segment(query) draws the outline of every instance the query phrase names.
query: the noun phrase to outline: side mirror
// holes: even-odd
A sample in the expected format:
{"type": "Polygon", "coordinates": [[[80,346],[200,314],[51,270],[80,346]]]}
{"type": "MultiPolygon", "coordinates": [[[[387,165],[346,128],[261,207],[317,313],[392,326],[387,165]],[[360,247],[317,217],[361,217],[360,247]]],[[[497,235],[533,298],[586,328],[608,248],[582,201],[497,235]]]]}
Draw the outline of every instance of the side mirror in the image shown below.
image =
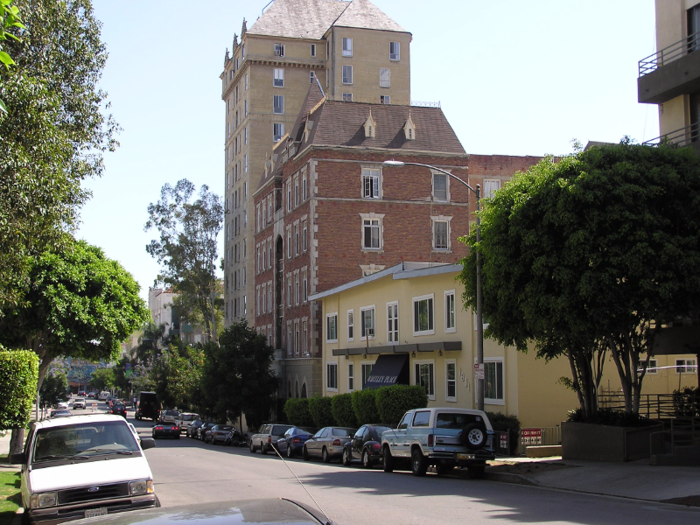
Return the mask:
{"type": "Polygon", "coordinates": [[[141,446],[142,450],[145,450],[156,447],[156,443],[155,439],[151,438],[141,438],[141,446]]]}
{"type": "Polygon", "coordinates": [[[24,464],[26,460],[25,452],[21,452],[23,453],[11,454],[9,458],[9,463],[12,464],[24,464]]]}

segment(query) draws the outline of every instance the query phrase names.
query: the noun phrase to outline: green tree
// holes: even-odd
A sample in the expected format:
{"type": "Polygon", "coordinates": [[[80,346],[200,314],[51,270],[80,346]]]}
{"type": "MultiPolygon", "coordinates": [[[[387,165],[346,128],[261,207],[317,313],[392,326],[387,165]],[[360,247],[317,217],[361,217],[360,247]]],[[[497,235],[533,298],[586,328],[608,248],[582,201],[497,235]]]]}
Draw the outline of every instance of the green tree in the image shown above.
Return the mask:
{"type": "MultiPolygon", "coordinates": [[[[20,40],[17,36],[10,32],[11,30],[24,29],[25,27],[21,22],[19,14],[19,10],[16,6],[12,6],[12,0],[0,0],[0,62],[7,70],[16,63],[7,52],[3,50],[4,46],[3,42],[9,39],[20,40]]],[[[3,101],[0,98],[0,116],[7,113],[7,109],[3,101]]]]}
{"type": "Polygon", "coordinates": [[[113,389],[116,385],[116,378],[114,368],[97,368],[92,374],[89,381],[90,386],[94,391],[100,392],[113,389]]]}
{"type": "Polygon", "coordinates": [[[481,218],[481,243],[477,246],[474,232],[465,240],[471,249],[460,277],[465,284],[464,301],[469,306],[475,307],[475,251],[483,253],[484,312],[489,321],[488,336],[524,351],[532,340],[539,355],[547,358],[568,355],[575,380],[582,369],[586,383],[577,385],[587,393],[579,399],[585,412],[595,400],[595,389],[603,349],[609,352],[620,376],[627,412],[638,413],[642,382],[658,326],[698,310],[700,299],[700,161],[691,149],[638,146],[625,141],[619,144],[594,147],[556,162],[551,157],[516,177],[492,198],[485,200],[481,218]]]}
{"type": "Polygon", "coordinates": [[[24,429],[29,422],[33,402],[36,397],[38,376],[39,360],[34,352],[27,350],[10,351],[0,345],[0,429],[13,429],[10,445],[10,453],[17,453],[21,451],[24,439],[24,429]]]}
{"type": "Polygon", "coordinates": [[[165,407],[177,407],[181,410],[193,408],[195,399],[197,399],[197,390],[200,386],[201,376],[204,363],[204,351],[200,348],[189,346],[184,347],[181,351],[172,346],[154,359],[149,372],[155,386],[155,390],[159,399],[165,407]]]}
{"type": "Polygon", "coordinates": [[[33,260],[30,270],[30,287],[26,294],[27,302],[12,309],[0,321],[0,340],[9,347],[33,349],[41,359],[39,371],[39,388],[52,361],[58,356],[67,356],[95,361],[102,359],[110,361],[118,357],[121,349],[120,344],[151,315],[139,295],[139,284],[117,262],[106,258],[101,250],[82,241],[67,241],[67,246],[59,252],[48,251],[33,260]]]}
{"type": "Polygon", "coordinates": [[[249,427],[256,428],[268,417],[275,406],[274,395],[278,385],[278,379],[271,369],[275,350],[267,344],[266,337],[259,334],[243,320],[230,326],[222,332],[220,346],[212,344],[204,346],[205,358],[202,376],[202,391],[205,403],[203,411],[219,419],[235,421],[244,413],[249,427]]]}
{"type": "Polygon", "coordinates": [[[60,401],[64,401],[68,399],[67,391],[68,389],[68,381],[66,375],[62,371],[59,370],[55,371],[50,371],[46,376],[39,391],[41,408],[48,408],[54,406],[60,401]]]}
{"type": "Polygon", "coordinates": [[[108,55],[100,38],[100,23],[95,19],[90,0],[15,0],[27,30],[19,30],[20,41],[5,40],[2,45],[18,64],[8,71],[0,69],[0,97],[12,110],[12,116],[0,116],[0,209],[0,316],[6,306],[20,303],[27,281],[30,258],[50,246],[57,247],[64,238],[62,233],[76,225],[78,208],[89,198],[89,192],[80,187],[84,179],[101,175],[103,171],[102,154],[116,146],[114,135],[119,128],[103,110],[106,94],[96,87],[108,55]]]}
{"type": "Polygon", "coordinates": [[[214,313],[219,294],[215,272],[218,256],[217,236],[221,230],[224,214],[221,197],[209,191],[208,186],[204,185],[200,188],[199,197],[192,201],[195,191],[195,185],[186,179],[182,179],[173,187],[167,184],[162,187],[160,201],[148,205],[149,219],[145,226],[145,232],[155,227],[160,235],[160,240],[152,240],[146,248],[147,252],[162,265],[162,275],[158,277],[163,283],[174,287],[180,295],[180,306],[186,311],[196,311],[202,318],[207,336],[212,340],[213,329],[212,324],[216,317],[214,313]]]}

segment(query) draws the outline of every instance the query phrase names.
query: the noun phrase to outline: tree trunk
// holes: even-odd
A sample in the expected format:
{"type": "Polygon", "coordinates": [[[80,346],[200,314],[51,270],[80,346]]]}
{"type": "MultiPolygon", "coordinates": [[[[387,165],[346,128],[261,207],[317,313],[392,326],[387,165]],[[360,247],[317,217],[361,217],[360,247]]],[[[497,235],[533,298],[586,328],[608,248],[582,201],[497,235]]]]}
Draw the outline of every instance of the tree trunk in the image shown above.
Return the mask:
{"type": "Polygon", "coordinates": [[[14,428],[12,430],[10,443],[9,454],[17,454],[23,451],[24,438],[25,428],[14,428]]]}

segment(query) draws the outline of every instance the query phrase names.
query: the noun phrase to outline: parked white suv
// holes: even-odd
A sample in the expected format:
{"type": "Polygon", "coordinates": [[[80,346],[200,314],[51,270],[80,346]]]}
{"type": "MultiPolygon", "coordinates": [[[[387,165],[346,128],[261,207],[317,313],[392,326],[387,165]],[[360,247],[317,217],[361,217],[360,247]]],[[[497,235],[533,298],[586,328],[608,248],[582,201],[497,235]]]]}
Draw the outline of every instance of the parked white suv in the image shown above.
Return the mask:
{"type": "Polygon", "coordinates": [[[21,464],[21,492],[26,522],[57,522],[104,515],[141,508],[159,506],[153,487],[153,477],[143,450],[156,446],[154,439],[142,438],[140,445],[125,420],[117,415],[95,415],[71,416],[34,423],[28,435],[23,453],[11,455],[11,463],[21,464]]]}
{"type": "Polygon", "coordinates": [[[176,419],[176,423],[179,427],[181,432],[188,433],[188,429],[189,429],[193,421],[197,420],[201,417],[195,413],[191,413],[181,412],[176,419]]]}

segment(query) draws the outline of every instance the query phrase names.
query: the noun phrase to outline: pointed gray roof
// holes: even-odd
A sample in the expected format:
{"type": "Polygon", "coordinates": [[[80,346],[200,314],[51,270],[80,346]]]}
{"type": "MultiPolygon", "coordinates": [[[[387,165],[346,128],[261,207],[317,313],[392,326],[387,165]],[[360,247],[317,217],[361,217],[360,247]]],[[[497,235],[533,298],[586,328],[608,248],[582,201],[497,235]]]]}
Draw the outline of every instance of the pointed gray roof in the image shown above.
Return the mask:
{"type": "Polygon", "coordinates": [[[296,38],[321,39],[334,22],[348,6],[347,2],[336,0],[275,0],[268,10],[263,14],[246,33],[250,34],[296,38]]]}
{"type": "Polygon", "coordinates": [[[382,11],[368,0],[353,0],[342,13],[333,25],[337,27],[345,27],[403,32],[406,32],[403,28],[389,17],[382,11]]]}

